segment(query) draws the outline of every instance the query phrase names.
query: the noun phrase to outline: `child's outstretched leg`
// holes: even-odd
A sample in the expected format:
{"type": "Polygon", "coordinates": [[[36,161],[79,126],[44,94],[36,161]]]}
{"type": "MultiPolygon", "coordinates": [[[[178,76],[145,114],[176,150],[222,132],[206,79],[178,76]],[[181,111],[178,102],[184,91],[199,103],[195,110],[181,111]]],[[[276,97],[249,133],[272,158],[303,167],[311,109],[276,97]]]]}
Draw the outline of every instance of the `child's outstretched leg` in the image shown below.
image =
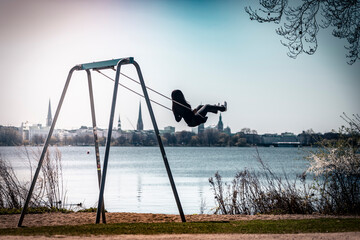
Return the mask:
{"type": "MultiPolygon", "coordinates": [[[[222,112],[227,111],[227,103],[225,100],[223,106],[222,104],[223,110],[222,112]]],[[[220,109],[220,111],[221,111],[221,110],[220,109]]]]}
{"type": "Polygon", "coordinates": [[[221,106],[215,105],[211,105],[207,104],[200,108],[196,113],[197,114],[202,115],[200,116],[205,117],[208,112],[211,112],[216,114],[219,111],[223,112],[227,110],[227,104],[225,101],[224,105],[219,105],[221,106]]]}
{"type": "Polygon", "coordinates": [[[219,105],[221,104],[219,102],[216,106],[218,107],[218,110],[222,112],[227,111],[227,103],[225,100],[223,105],[219,105]]]}

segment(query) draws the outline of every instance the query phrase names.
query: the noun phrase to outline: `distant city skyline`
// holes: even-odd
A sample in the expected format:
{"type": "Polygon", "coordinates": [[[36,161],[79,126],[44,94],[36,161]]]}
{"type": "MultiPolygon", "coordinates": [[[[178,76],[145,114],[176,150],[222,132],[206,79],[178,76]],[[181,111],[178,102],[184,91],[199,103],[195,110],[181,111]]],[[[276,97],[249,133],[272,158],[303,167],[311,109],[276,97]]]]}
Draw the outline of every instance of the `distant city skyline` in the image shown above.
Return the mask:
{"type": "MultiPolygon", "coordinates": [[[[31,1],[0,1],[0,30],[2,34],[0,41],[0,125],[20,126],[22,122],[41,123],[45,126],[49,99],[51,99],[52,111],[54,115],[69,70],[77,64],[132,56],[140,65],[147,85],[169,96],[174,89],[181,89],[193,108],[200,104],[228,101],[228,111],[222,114],[223,127],[229,126],[234,133],[246,128],[257,130],[259,134],[291,132],[298,133],[310,129],[322,133],[337,129],[346,123],[339,116],[344,112],[349,115],[359,113],[360,105],[360,61],[348,66],[346,62],[346,42],[333,37],[330,29],[319,29],[318,48],[313,56],[301,54],[295,59],[288,58],[275,29],[281,25],[269,24],[260,24],[249,19],[243,7],[256,5],[257,1],[214,0],[204,1],[127,0],[119,1],[110,0],[100,1],[51,1],[35,0],[31,1]]],[[[60,129],[72,129],[92,125],[86,75],[83,71],[74,72],[56,127],[60,129]]],[[[133,130],[137,123],[139,101],[141,100],[143,129],[153,129],[145,101],[138,96],[120,87],[115,113],[115,128],[117,116],[121,116],[121,128],[133,130]]],[[[108,128],[113,82],[92,71],[95,106],[98,128],[108,128]]],[[[183,121],[177,123],[169,110],[153,105],[155,116],[160,129],[172,125],[178,130],[192,131],[183,121]]],[[[171,101],[149,93],[151,98],[171,108],[171,101]]],[[[141,87],[121,77],[122,83],[141,93],[141,87]]],[[[216,125],[219,115],[210,114],[206,125],[216,125]]],[[[124,66],[123,72],[132,77],[137,77],[134,68],[124,66]]],[[[104,70],[109,76],[115,76],[112,70],[104,70]]]]}
{"type": "MultiPolygon", "coordinates": [[[[205,127],[204,122],[196,127],[192,127],[191,131],[176,131],[175,127],[171,126],[167,126],[159,131],[166,146],[253,146],[282,147],[293,147],[310,146],[316,143],[320,139],[334,140],[339,138],[341,134],[336,132],[318,133],[311,131],[304,131],[298,134],[293,132],[271,133],[259,134],[256,130],[248,128],[244,128],[237,132],[232,132],[229,126],[224,128],[222,120],[221,112],[218,116],[218,121],[216,125],[209,125],[205,127]]],[[[14,146],[22,144],[27,145],[40,145],[48,138],[49,130],[53,126],[51,105],[49,100],[48,112],[45,126],[39,123],[35,124],[26,123],[22,123],[20,127],[8,127],[0,125],[1,135],[0,145],[5,146],[14,146]]],[[[95,128],[92,126],[81,126],[80,128],[74,129],[54,129],[50,140],[52,145],[66,146],[70,145],[77,146],[87,146],[92,145],[94,139],[103,146],[106,143],[109,131],[109,129],[95,128]]],[[[139,108],[137,124],[137,128],[129,130],[121,128],[121,120],[119,115],[117,126],[112,128],[111,144],[118,146],[155,146],[155,131],[152,129],[149,130],[143,129],[141,103],[139,103],[139,108]]]]}
{"type": "MultiPolygon", "coordinates": [[[[221,132],[225,132],[229,134],[234,134],[243,131],[244,129],[258,132],[256,129],[252,129],[244,127],[238,131],[234,132],[231,130],[231,126],[228,125],[226,126],[223,125],[222,116],[221,112],[217,115],[218,117],[218,123],[209,125],[202,124],[196,127],[192,127],[188,129],[185,129],[185,131],[193,132],[195,131],[197,135],[199,130],[194,130],[200,128],[202,132],[207,128],[213,128],[218,130],[221,132]]],[[[116,123],[113,124],[113,129],[125,131],[132,130],[140,131],[145,130],[145,131],[150,130],[154,130],[151,128],[147,129],[143,129],[143,122],[142,118],[141,101],[139,104],[139,109],[137,119],[137,125],[135,129],[133,125],[131,129],[123,129],[121,126],[121,122],[120,114],[116,123]]],[[[20,126],[13,126],[16,127],[21,127],[25,125],[32,126],[42,127],[47,132],[52,123],[52,111],[51,102],[49,99],[48,111],[45,123],[39,122],[30,123],[28,122],[22,122],[20,126]]],[[[271,132],[269,131],[261,134],[277,134],[290,133],[299,134],[304,131],[298,133],[289,131],[281,132],[271,132]]],[[[92,128],[86,125],[83,125],[78,127],[68,129],[64,128],[56,128],[54,129],[73,130],[80,129],[84,127],[92,128]]],[[[175,133],[176,128],[170,125],[164,127],[164,131],[171,128],[175,133]]],[[[100,128],[105,130],[108,128],[100,128]]],[[[183,131],[183,129],[178,131],[183,131]]],[[[330,132],[332,131],[327,131],[330,132]]],[[[322,132],[325,133],[327,132],[322,132]]]]}

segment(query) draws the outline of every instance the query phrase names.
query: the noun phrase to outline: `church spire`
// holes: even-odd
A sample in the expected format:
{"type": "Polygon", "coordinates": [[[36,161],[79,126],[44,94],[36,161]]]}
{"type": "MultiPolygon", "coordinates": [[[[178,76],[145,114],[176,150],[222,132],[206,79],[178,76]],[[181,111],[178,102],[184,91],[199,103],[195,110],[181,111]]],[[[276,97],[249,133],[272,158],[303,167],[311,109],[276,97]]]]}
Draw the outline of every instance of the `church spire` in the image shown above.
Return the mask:
{"type": "Polygon", "coordinates": [[[223,130],[223,125],[221,113],[220,112],[219,120],[217,126],[218,129],[221,133],[223,130]]]}
{"type": "Polygon", "coordinates": [[[137,124],[137,130],[141,131],[142,129],[143,131],[143,124],[141,110],[141,101],[139,104],[139,112],[137,124]]]}
{"type": "Polygon", "coordinates": [[[120,114],[119,115],[117,129],[119,131],[121,131],[121,127],[120,114]]]}
{"type": "Polygon", "coordinates": [[[49,98],[49,100],[48,113],[46,121],[46,126],[49,127],[51,126],[52,122],[51,106],[50,100],[49,98]]]}

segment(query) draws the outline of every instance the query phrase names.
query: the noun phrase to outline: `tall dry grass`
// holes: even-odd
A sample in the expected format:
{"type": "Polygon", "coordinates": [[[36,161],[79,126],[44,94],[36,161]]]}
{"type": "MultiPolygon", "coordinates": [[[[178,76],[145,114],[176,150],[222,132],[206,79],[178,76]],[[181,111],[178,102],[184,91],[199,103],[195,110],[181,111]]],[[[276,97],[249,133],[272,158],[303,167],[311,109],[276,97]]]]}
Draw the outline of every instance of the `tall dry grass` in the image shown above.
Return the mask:
{"type": "MultiPolygon", "coordinates": [[[[66,191],[63,180],[62,164],[61,159],[61,152],[57,149],[51,150],[53,151],[48,150],[45,156],[32,196],[29,203],[29,208],[37,208],[42,207],[60,209],[64,208],[66,204],[66,191]]],[[[29,170],[30,179],[21,182],[16,175],[14,169],[10,163],[0,155],[0,208],[17,209],[21,209],[26,198],[33,176],[33,172],[37,166],[41,153],[40,149],[33,151],[29,151],[25,146],[22,151],[26,158],[29,170]]]]}
{"type": "Polygon", "coordinates": [[[311,165],[303,174],[296,176],[291,182],[287,173],[284,172],[282,176],[275,175],[272,169],[263,162],[257,150],[257,158],[260,168],[260,173],[246,169],[238,172],[231,183],[224,183],[219,173],[209,179],[209,182],[213,191],[216,204],[215,213],[222,214],[307,214],[315,213],[332,214],[360,214],[360,116],[355,114],[349,117],[344,113],[342,117],[348,126],[342,126],[339,131],[341,138],[332,141],[322,140],[318,142],[318,147],[315,151],[309,152],[307,159],[311,165]],[[307,179],[309,174],[314,177],[311,179],[307,179]]]}
{"type": "Polygon", "coordinates": [[[223,183],[221,175],[217,172],[214,177],[209,178],[209,182],[213,191],[216,204],[214,213],[219,214],[246,214],[250,215],[255,214],[312,214],[315,210],[315,206],[311,200],[314,195],[312,188],[306,183],[306,173],[296,177],[294,181],[290,181],[288,176],[285,172],[282,177],[275,175],[271,168],[264,163],[260,157],[256,148],[258,162],[260,167],[260,171],[249,170],[247,169],[237,172],[231,183],[223,183]]]}

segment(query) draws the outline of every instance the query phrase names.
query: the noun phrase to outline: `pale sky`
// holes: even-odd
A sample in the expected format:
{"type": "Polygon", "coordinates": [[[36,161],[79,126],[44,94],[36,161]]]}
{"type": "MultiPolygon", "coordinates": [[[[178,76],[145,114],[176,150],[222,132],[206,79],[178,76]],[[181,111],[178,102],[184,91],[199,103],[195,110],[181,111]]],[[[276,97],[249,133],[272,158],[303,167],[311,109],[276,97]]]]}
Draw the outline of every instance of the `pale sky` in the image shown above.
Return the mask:
{"type": "MultiPolygon", "coordinates": [[[[330,29],[320,29],[318,37],[319,48],[313,56],[302,54],[295,60],[287,57],[287,48],[280,44],[281,38],[275,32],[276,24],[261,24],[251,20],[243,8],[258,1],[168,1],[162,0],[150,1],[79,1],[32,1],[0,0],[0,125],[20,126],[24,122],[45,124],[49,98],[54,115],[68,72],[76,64],[131,56],[140,64],[146,85],[170,96],[172,89],[181,89],[192,107],[202,104],[228,101],[229,110],[222,115],[224,126],[229,126],[234,133],[246,127],[256,130],[260,133],[281,133],[287,131],[297,133],[311,128],[317,132],[325,132],[337,129],[344,123],[340,116],[344,111],[349,115],[359,112],[360,94],[359,61],[352,65],[347,65],[345,41],[332,37],[330,29]]],[[[74,72],[56,127],[71,129],[92,125],[86,75],[84,71],[74,72]]],[[[142,102],[144,129],[152,128],[145,101],[127,90],[119,87],[115,118],[115,125],[120,114],[123,129],[133,129],[132,125],[136,126],[139,101],[142,102]]],[[[113,87],[113,83],[96,72],[92,72],[98,126],[106,129],[108,125],[113,87]]],[[[160,130],[167,126],[175,126],[176,130],[191,130],[183,121],[177,124],[171,112],[153,104],[154,111],[160,130]]],[[[129,65],[122,68],[124,72],[133,77],[137,77],[133,67],[129,65]]],[[[120,82],[140,92],[139,87],[124,78],[120,78],[120,82]]],[[[170,107],[172,102],[149,93],[151,97],[170,107]]],[[[211,114],[206,125],[216,124],[219,116],[211,114]]],[[[114,78],[116,72],[104,71],[114,78]]]]}

